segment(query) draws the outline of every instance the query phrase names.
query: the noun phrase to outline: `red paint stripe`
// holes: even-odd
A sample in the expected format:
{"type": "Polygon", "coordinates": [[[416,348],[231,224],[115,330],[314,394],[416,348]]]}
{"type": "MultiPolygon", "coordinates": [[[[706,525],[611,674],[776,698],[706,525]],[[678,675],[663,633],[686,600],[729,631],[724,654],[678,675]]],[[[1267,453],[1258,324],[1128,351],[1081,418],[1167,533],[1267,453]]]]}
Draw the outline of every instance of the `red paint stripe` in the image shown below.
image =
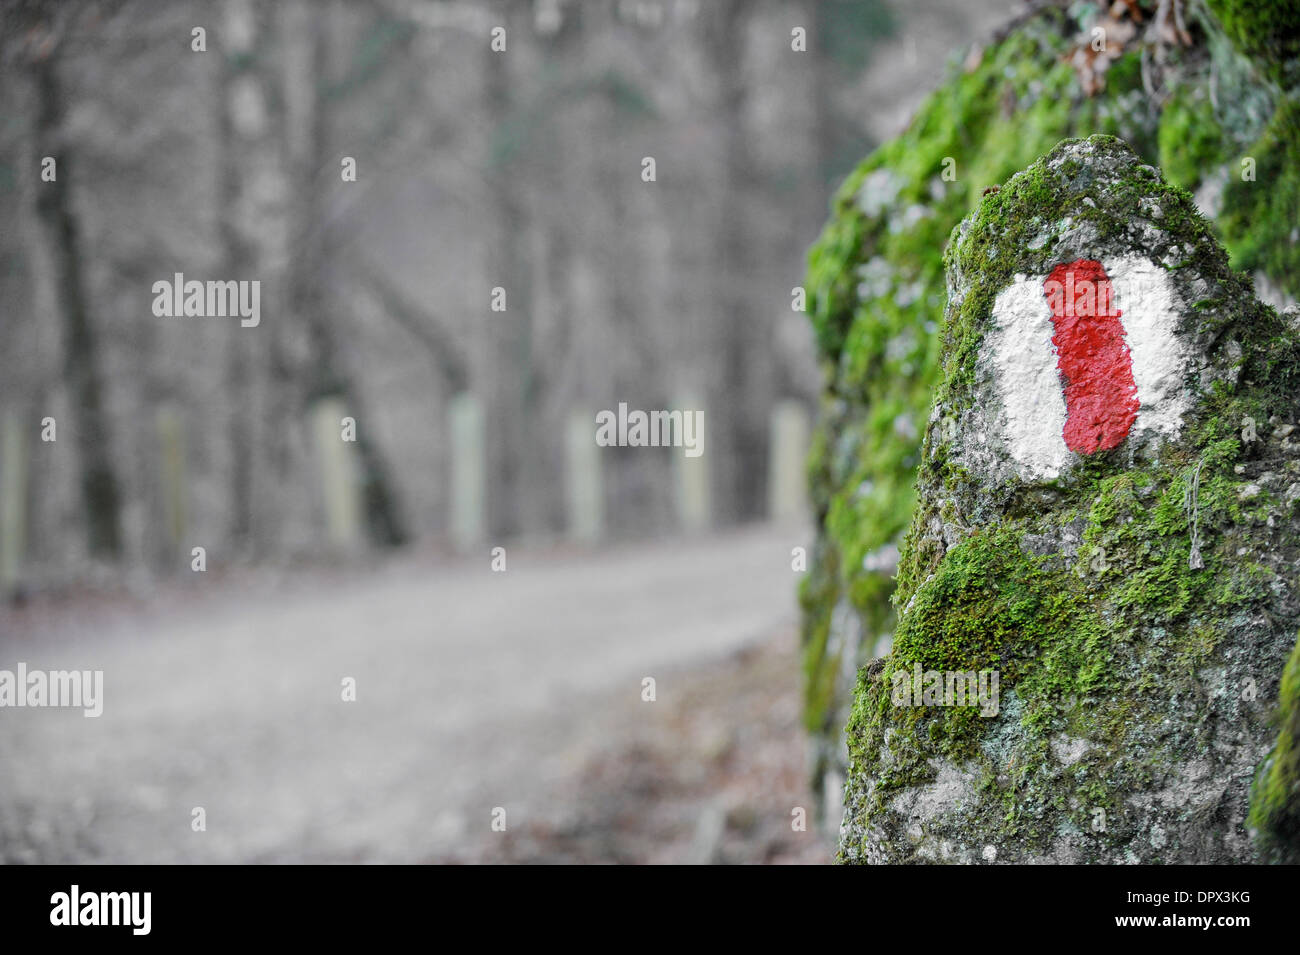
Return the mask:
{"type": "Polygon", "coordinates": [[[1092,259],[1057,265],[1043,285],[1052,315],[1057,365],[1063,379],[1067,415],[1063,435],[1068,449],[1083,454],[1114,448],[1126,438],[1136,418],[1139,405],[1129,349],[1125,340],[1120,311],[1114,307],[1113,288],[1102,264],[1092,259]]]}

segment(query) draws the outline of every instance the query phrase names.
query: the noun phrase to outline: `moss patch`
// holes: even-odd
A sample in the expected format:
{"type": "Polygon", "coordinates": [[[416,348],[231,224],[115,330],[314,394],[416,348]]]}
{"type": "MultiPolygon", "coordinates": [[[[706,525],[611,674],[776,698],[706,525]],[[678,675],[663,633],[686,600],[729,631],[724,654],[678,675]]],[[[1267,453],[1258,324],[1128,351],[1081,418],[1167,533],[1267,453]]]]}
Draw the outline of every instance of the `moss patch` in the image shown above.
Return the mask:
{"type": "Polygon", "coordinates": [[[1221,222],[1226,244],[1237,268],[1263,271],[1293,296],[1300,297],[1300,162],[1300,102],[1289,100],[1282,103],[1262,136],[1236,166],[1226,188],[1221,222]]]}
{"type": "Polygon", "coordinates": [[[1279,695],[1279,712],[1280,732],[1276,743],[1256,780],[1252,797],[1250,825],[1261,834],[1267,848],[1283,861],[1293,864],[1300,860],[1300,641],[1290,656],[1282,677],[1279,695]]]}
{"type": "Polygon", "coordinates": [[[1208,0],[1208,4],[1228,35],[1244,54],[1248,56],[1268,79],[1284,88],[1294,86],[1300,79],[1300,0],[1208,0]]]}

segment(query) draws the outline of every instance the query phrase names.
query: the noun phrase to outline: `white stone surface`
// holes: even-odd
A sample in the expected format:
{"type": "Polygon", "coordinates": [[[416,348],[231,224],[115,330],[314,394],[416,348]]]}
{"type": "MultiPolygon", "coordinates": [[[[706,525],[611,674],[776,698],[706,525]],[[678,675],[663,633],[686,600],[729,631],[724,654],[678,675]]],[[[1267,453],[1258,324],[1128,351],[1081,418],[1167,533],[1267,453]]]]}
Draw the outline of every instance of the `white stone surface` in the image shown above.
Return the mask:
{"type": "Polygon", "coordinates": [[[1070,454],[1063,437],[1066,407],[1052,342],[1053,328],[1050,309],[1044,294],[1042,276],[1017,275],[1011,285],[995,296],[993,324],[983,346],[984,357],[992,363],[992,372],[1003,414],[1005,445],[1026,478],[1054,479],[1069,462],[1070,454]]]}

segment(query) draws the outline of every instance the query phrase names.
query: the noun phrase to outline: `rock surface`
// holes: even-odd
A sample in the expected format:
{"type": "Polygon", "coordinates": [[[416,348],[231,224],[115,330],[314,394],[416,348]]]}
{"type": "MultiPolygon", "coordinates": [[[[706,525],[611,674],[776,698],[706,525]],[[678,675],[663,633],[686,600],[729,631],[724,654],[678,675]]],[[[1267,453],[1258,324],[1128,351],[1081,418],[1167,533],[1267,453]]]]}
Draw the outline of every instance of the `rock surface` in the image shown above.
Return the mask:
{"type": "Polygon", "coordinates": [[[1278,686],[1300,622],[1294,583],[1300,542],[1294,424],[1300,420],[1300,338],[1237,272],[1189,197],[1113,136],[1065,141],[982,201],[954,232],[946,255],[948,302],[939,337],[941,377],[925,432],[915,512],[901,553],[895,602],[900,614],[891,654],[862,671],[848,728],[850,759],[840,853],[849,862],[1231,863],[1273,857],[1248,827],[1251,787],[1277,741],[1278,686]],[[1131,361],[1128,389],[1139,405],[1114,444],[1067,442],[1067,428],[1101,427],[1102,410],[1068,402],[1066,392],[1088,363],[1131,361]],[[1105,274],[1115,298],[1099,308],[1071,287],[1082,322],[1118,321],[1125,341],[1082,350],[1073,366],[1064,360],[1064,301],[1048,282],[1065,265],[1079,268],[1079,286],[1100,297],[1105,274]],[[997,675],[992,687],[981,681],[981,706],[899,693],[923,673],[997,675]],[[1026,433],[1043,445],[1026,456],[1026,433]]]}

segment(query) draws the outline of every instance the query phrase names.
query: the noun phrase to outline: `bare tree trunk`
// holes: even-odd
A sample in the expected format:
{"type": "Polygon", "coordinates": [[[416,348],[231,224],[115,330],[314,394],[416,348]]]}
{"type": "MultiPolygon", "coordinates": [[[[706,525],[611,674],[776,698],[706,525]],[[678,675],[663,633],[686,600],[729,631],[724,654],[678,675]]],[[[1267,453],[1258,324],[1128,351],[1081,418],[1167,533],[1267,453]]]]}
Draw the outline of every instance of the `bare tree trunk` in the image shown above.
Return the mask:
{"type": "Polygon", "coordinates": [[[356,442],[361,468],[362,500],[366,528],[371,543],[380,547],[401,546],[409,537],[390,466],[374,435],[370,414],[340,345],[339,321],[334,305],[336,297],[327,291],[337,245],[330,227],[325,221],[325,201],[328,177],[336,176],[328,116],[320,97],[327,83],[328,28],[336,8],[300,2],[287,10],[292,22],[285,31],[287,44],[301,44],[287,71],[290,139],[288,153],[293,174],[296,242],[289,280],[288,312],[305,325],[308,337],[309,364],[302,372],[308,401],[336,394],[358,422],[356,442]]]}
{"type": "MultiPolygon", "coordinates": [[[[604,212],[607,230],[597,256],[603,276],[609,331],[607,359],[611,402],[628,401],[631,408],[669,407],[679,399],[660,378],[653,333],[646,326],[646,317],[653,311],[645,302],[645,257],[642,253],[644,237],[630,193],[636,188],[660,190],[661,185],[640,182],[638,157],[634,154],[622,163],[607,156],[595,172],[595,193],[604,212]]],[[[646,454],[643,449],[618,449],[607,456],[612,492],[611,509],[622,532],[651,533],[664,515],[659,507],[666,489],[672,488],[668,456],[646,454]]],[[[654,199],[653,205],[663,204],[662,191],[654,199]]]]}
{"type": "Polygon", "coordinates": [[[718,104],[725,182],[720,201],[715,240],[717,302],[715,342],[720,352],[709,401],[708,437],[717,521],[724,523],[756,518],[763,514],[766,489],[765,459],[767,442],[766,421],[767,403],[761,399],[766,374],[753,363],[762,350],[757,317],[747,303],[746,286],[753,276],[746,254],[749,247],[743,191],[752,178],[744,122],[748,94],[743,73],[744,53],[744,5],[736,0],[720,0],[705,7],[700,15],[706,18],[702,36],[717,65],[718,104]]]}
{"type": "Polygon", "coordinates": [[[121,552],[120,491],[111,456],[112,438],[103,396],[101,360],[95,329],[85,296],[80,225],[73,208],[69,185],[72,171],[64,126],[65,100],[58,73],[59,43],[56,38],[28,60],[36,88],[36,111],[33,129],[37,155],[55,159],[56,179],[37,184],[36,214],[53,269],[54,298],[63,328],[64,374],[76,420],[75,435],[80,463],[80,483],[90,554],[117,559],[121,552]]]}
{"type": "MultiPolygon", "coordinates": [[[[227,280],[262,279],[267,259],[265,247],[274,228],[268,211],[269,187],[280,159],[275,154],[262,52],[268,41],[265,19],[252,0],[227,0],[220,44],[224,65],[220,127],[225,150],[222,163],[221,200],[221,232],[227,280]]],[[[257,373],[257,365],[266,352],[265,342],[275,336],[265,321],[255,329],[233,329],[227,356],[226,383],[230,406],[229,435],[231,462],[228,514],[231,549],[251,551],[258,547],[253,535],[257,512],[255,478],[261,438],[256,408],[265,377],[257,373]],[[265,335],[261,348],[255,340],[265,335]]]]}
{"type": "Polygon", "coordinates": [[[527,401],[537,417],[537,425],[529,430],[529,458],[541,474],[530,483],[526,526],[558,531],[564,527],[565,503],[563,445],[552,437],[565,427],[570,411],[570,396],[562,384],[564,361],[572,322],[568,272],[572,265],[570,242],[563,221],[538,209],[533,230],[533,320],[535,343],[531,394],[527,401]]]}
{"type": "MultiPolygon", "coordinates": [[[[489,272],[491,286],[506,289],[506,311],[487,311],[489,289],[484,289],[485,320],[489,322],[489,376],[487,400],[488,521],[490,534],[501,539],[524,532],[525,453],[528,418],[534,411],[527,398],[535,392],[531,350],[531,279],[526,248],[527,239],[526,204],[502,127],[511,120],[512,95],[511,58],[518,56],[519,37],[508,40],[517,46],[511,52],[486,52],[485,85],[487,114],[495,129],[488,182],[493,208],[487,212],[491,237],[489,272]]],[[[524,27],[509,7],[501,9],[509,38],[524,27]]]]}

